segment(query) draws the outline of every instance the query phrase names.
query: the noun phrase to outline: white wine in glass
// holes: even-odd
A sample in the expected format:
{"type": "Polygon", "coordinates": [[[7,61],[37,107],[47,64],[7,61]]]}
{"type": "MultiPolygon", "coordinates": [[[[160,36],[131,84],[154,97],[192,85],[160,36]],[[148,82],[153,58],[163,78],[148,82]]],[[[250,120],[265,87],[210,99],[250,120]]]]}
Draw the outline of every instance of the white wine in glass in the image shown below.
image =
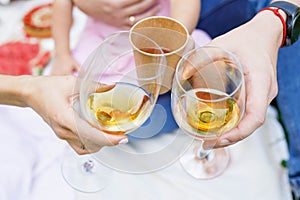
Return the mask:
{"type": "Polygon", "coordinates": [[[136,85],[126,83],[122,82],[118,82],[113,85],[111,85],[109,90],[104,91],[100,91],[90,94],[87,100],[87,106],[92,114],[89,120],[96,120],[99,125],[99,128],[104,132],[111,134],[124,134],[142,125],[146,120],[149,116],[151,112],[151,104],[150,95],[143,88],[136,85]]]}
{"type": "Polygon", "coordinates": [[[219,137],[232,129],[236,127],[243,114],[245,106],[245,97],[244,78],[241,65],[235,56],[231,53],[218,47],[207,46],[197,48],[186,54],[180,61],[177,66],[173,82],[172,91],[172,109],[175,120],[184,131],[195,139],[191,147],[180,159],[183,168],[193,177],[199,179],[206,179],[215,177],[223,172],[229,162],[229,155],[226,148],[213,149],[219,137]],[[187,76],[187,71],[193,75],[187,76]]]}
{"type": "Polygon", "coordinates": [[[236,100],[227,95],[227,94],[217,90],[204,88],[200,88],[198,89],[193,89],[184,94],[180,98],[180,103],[177,104],[178,108],[174,110],[175,115],[185,115],[186,120],[182,121],[182,127],[189,132],[196,135],[201,134],[213,135],[222,133],[227,131],[231,129],[236,126],[240,118],[240,110],[237,104],[236,100]],[[202,98],[202,101],[197,100],[202,98]],[[182,113],[183,109],[185,113],[182,113]],[[219,99],[224,99],[223,101],[219,99]]]}

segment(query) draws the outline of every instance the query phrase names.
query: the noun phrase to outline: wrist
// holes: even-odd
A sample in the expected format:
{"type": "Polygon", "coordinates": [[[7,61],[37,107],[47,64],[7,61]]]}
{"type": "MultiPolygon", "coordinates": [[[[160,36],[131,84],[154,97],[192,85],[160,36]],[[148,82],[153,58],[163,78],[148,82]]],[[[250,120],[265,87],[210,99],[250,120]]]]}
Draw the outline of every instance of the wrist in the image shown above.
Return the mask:
{"type": "Polygon", "coordinates": [[[283,47],[285,45],[287,37],[287,25],[286,23],[287,17],[286,13],[282,10],[278,8],[274,7],[270,6],[272,7],[266,7],[259,11],[260,12],[271,12],[281,21],[282,27],[282,38],[280,47],[283,47]]]}
{"type": "Polygon", "coordinates": [[[54,54],[55,58],[61,58],[67,56],[71,56],[71,52],[67,50],[62,51],[62,50],[58,51],[55,51],[55,56],[54,54]]]}
{"type": "Polygon", "coordinates": [[[260,37],[262,37],[267,41],[271,42],[275,48],[280,48],[282,45],[285,35],[284,36],[285,26],[286,14],[281,10],[279,8],[278,13],[280,16],[276,15],[273,11],[269,10],[263,10],[256,15],[251,21],[251,23],[254,23],[256,27],[256,30],[260,32],[260,37]]]}
{"type": "Polygon", "coordinates": [[[27,75],[19,76],[14,76],[0,75],[1,82],[0,91],[0,102],[1,104],[12,105],[22,107],[27,107],[27,99],[30,95],[29,96],[29,91],[31,87],[28,83],[32,76],[27,75]]]}
{"type": "Polygon", "coordinates": [[[286,14],[286,19],[283,23],[285,26],[285,37],[286,35],[284,42],[282,46],[289,46],[296,42],[299,39],[300,35],[300,9],[299,5],[293,3],[293,1],[276,1],[271,3],[270,3],[268,7],[264,9],[280,10],[279,9],[282,11],[286,14]]]}
{"type": "Polygon", "coordinates": [[[61,57],[67,55],[71,55],[71,51],[68,44],[62,44],[62,43],[60,44],[56,42],[55,46],[55,50],[54,51],[55,57],[61,57]]]}
{"type": "Polygon", "coordinates": [[[22,107],[31,107],[31,102],[35,94],[37,94],[35,87],[37,85],[34,80],[38,78],[35,76],[25,76],[20,79],[20,85],[22,85],[22,87],[21,91],[19,91],[21,102],[22,100],[22,107]]]}

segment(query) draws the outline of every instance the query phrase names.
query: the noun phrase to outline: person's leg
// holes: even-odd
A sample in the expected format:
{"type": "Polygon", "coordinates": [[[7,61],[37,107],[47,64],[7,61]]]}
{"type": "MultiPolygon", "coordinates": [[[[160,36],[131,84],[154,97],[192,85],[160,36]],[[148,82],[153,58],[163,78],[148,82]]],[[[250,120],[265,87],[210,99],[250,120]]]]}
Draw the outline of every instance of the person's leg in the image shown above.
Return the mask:
{"type": "Polygon", "coordinates": [[[198,23],[197,28],[205,31],[213,38],[220,35],[225,33],[234,28],[246,22],[253,17],[258,10],[262,8],[268,4],[270,0],[201,0],[201,10],[200,17],[198,23]]]}
{"type": "Polygon", "coordinates": [[[249,6],[247,0],[201,0],[201,8],[200,17],[197,26],[197,28],[205,31],[213,38],[222,34],[247,21],[249,18],[246,10],[249,6]]]}
{"type": "Polygon", "coordinates": [[[288,166],[290,183],[293,191],[296,197],[300,199],[300,122],[300,102],[299,104],[300,95],[299,91],[300,87],[300,40],[292,46],[285,48],[280,49],[278,61],[278,65],[277,69],[278,73],[278,79],[279,91],[277,97],[277,104],[281,114],[283,123],[286,129],[288,137],[289,145],[289,151],[290,157],[288,161],[288,166]]]}
{"type": "MultiPolygon", "coordinates": [[[[300,73],[300,41],[289,47],[281,48],[279,52],[278,57],[277,71],[278,85],[279,89],[278,94],[276,98],[276,104],[280,112],[283,124],[286,130],[287,137],[289,145],[289,158],[288,163],[289,179],[292,190],[297,199],[300,198],[300,122],[299,124],[300,116],[300,106],[299,101],[300,97],[299,93],[300,83],[300,77],[298,73],[300,73]]],[[[261,9],[267,5],[257,3],[257,11],[261,9]]]]}

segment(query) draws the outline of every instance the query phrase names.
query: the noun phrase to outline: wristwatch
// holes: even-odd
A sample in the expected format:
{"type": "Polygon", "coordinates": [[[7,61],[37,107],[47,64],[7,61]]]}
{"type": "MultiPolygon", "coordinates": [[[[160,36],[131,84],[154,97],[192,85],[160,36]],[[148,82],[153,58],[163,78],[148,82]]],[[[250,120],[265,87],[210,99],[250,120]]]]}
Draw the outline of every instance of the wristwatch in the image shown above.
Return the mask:
{"type": "Polygon", "coordinates": [[[300,8],[297,6],[291,3],[283,1],[277,1],[272,3],[267,7],[276,7],[280,9],[285,12],[287,16],[286,23],[286,39],[284,45],[285,46],[289,46],[293,44],[293,43],[297,41],[300,35],[300,8]]]}

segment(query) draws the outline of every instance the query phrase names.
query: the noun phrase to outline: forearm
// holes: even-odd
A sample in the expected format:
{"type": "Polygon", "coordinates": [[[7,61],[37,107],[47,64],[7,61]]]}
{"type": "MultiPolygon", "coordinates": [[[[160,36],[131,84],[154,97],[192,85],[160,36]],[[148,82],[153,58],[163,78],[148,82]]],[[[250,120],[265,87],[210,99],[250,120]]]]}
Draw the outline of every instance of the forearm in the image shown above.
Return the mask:
{"type": "MultiPolygon", "coordinates": [[[[259,31],[265,38],[266,40],[272,42],[274,45],[276,42],[278,49],[281,45],[284,38],[283,34],[284,30],[283,25],[279,16],[277,16],[271,11],[265,11],[263,12],[259,12],[250,22],[254,23],[256,24],[256,28],[255,30],[259,31]]],[[[300,6],[300,1],[298,0],[286,0],[286,2],[289,2],[294,4],[298,6],[300,6]]],[[[286,21],[286,17],[287,17],[284,11],[280,10],[279,11],[280,15],[282,16],[285,21],[286,21]]],[[[274,0],[271,2],[275,2],[280,0],[274,0]]]]}
{"type": "Polygon", "coordinates": [[[72,25],[73,19],[72,15],[73,5],[71,0],[55,0],[53,4],[53,20],[52,31],[53,37],[55,44],[55,52],[56,56],[67,54],[70,54],[70,40],[69,36],[71,27],[72,25]]]}
{"type": "Polygon", "coordinates": [[[200,1],[198,0],[184,0],[186,1],[180,0],[171,0],[171,17],[172,17],[178,20],[184,24],[187,28],[190,33],[194,30],[197,24],[199,18],[200,12],[200,1]]]}
{"type": "MultiPolygon", "coordinates": [[[[283,25],[279,17],[275,15],[272,11],[263,11],[265,12],[260,12],[246,25],[251,26],[251,27],[250,31],[254,31],[261,35],[259,36],[264,39],[265,43],[270,45],[273,46],[269,48],[272,48],[279,49],[281,45],[283,36],[283,25]]],[[[281,11],[280,13],[281,13],[285,20],[286,18],[285,14],[281,11]]]]}
{"type": "Polygon", "coordinates": [[[16,106],[25,107],[27,106],[26,100],[28,97],[30,87],[28,87],[28,83],[31,79],[33,77],[29,76],[16,76],[0,75],[0,83],[1,81],[0,88],[0,104],[12,105],[16,106]]]}

